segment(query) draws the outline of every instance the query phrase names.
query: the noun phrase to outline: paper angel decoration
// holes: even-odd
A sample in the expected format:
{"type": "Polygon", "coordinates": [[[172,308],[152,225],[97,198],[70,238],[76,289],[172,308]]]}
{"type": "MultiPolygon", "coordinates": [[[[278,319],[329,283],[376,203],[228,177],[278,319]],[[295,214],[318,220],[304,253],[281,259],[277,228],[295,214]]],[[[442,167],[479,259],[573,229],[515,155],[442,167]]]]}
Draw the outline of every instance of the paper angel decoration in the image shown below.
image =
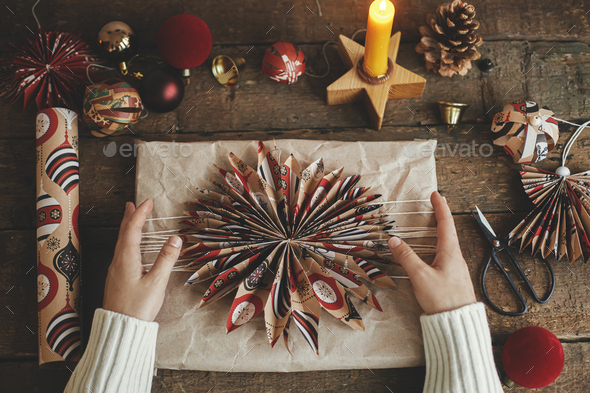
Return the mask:
{"type": "Polygon", "coordinates": [[[553,112],[548,109],[540,108],[537,103],[529,101],[517,101],[504,106],[503,111],[496,114],[493,119],[492,132],[502,135],[492,142],[498,146],[503,146],[505,152],[513,157],[514,163],[527,164],[538,162],[546,158],[549,151],[553,149],[559,137],[559,132],[557,122],[553,116],[553,112]]]}
{"type": "MultiPolygon", "coordinates": [[[[233,290],[237,291],[227,319],[226,328],[228,333],[240,327],[263,312],[268,340],[273,347],[282,334],[288,350],[289,329],[293,321],[317,355],[318,351],[318,324],[322,309],[354,329],[364,330],[364,324],[349,296],[356,297],[375,309],[382,311],[378,301],[363,280],[383,288],[395,288],[394,281],[374,265],[393,261],[386,243],[394,231],[394,221],[386,219],[390,214],[378,212],[382,204],[374,203],[381,195],[369,193],[371,187],[357,187],[361,175],[342,176],[343,168],[327,172],[321,158],[304,169],[292,154],[282,166],[263,143],[258,143],[258,169],[254,169],[231,152],[228,157],[234,172],[215,166],[225,182],[211,181],[221,192],[199,189],[196,201],[186,203],[193,208],[185,212],[184,228],[180,230],[184,246],[181,256],[189,263],[182,269],[195,271],[185,285],[213,279],[202,299],[199,307],[210,305],[233,290]]],[[[398,228],[397,236],[417,236],[410,228],[398,228]]],[[[432,229],[417,228],[423,235],[432,229]]]]}
{"type": "Polygon", "coordinates": [[[590,121],[580,126],[570,139],[564,149],[562,157],[562,166],[558,167],[555,173],[525,165],[520,173],[525,191],[535,205],[534,210],[527,215],[509,234],[509,245],[521,239],[521,251],[531,244],[533,255],[540,251],[543,259],[553,252],[558,260],[566,256],[571,264],[581,256],[586,262],[590,257],[590,170],[572,175],[565,165],[566,159],[573,144],[583,129],[590,125],[590,121]]]}

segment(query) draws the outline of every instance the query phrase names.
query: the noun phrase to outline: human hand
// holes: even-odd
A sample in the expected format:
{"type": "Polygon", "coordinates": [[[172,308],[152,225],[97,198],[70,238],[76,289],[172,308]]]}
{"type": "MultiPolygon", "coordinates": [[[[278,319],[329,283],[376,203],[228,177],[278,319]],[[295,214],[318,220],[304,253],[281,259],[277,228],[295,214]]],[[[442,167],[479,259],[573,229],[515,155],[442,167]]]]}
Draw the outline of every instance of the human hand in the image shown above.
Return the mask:
{"type": "Polygon", "coordinates": [[[437,221],[437,230],[438,240],[435,259],[431,265],[426,264],[406,243],[396,237],[390,238],[388,245],[395,260],[404,267],[414,287],[416,298],[426,314],[434,314],[453,310],[476,302],[474,290],[466,263],[461,252],[452,215],[445,199],[437,192],[432,192],[431,199],[437,221]]]}
{"type": "Polygon", "coordinates": [[[113,259],[109,268],[105,286],[103,309],[112,311],[146,321],[153,321],[157,315],[163,303],[165,291],[171,271],[180,253],[182,242],[178,236],[171,236],[163,247],[150,271],[146,272],[142,265],[141,260],[140,244],[142,235],[142,227],[153,206],[152,200],[148,199],[136,208],[132,202],[126,203],[124,216],[121,225],[113,259]]]}

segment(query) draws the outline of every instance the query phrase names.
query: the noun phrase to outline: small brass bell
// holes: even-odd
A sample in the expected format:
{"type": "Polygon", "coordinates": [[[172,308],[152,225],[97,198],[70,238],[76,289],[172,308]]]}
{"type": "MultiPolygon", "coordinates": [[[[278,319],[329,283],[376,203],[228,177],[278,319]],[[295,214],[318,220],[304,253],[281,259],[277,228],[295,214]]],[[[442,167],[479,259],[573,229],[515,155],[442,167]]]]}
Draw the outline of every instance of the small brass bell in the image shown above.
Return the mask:
{"type": "Polygon", "coordinates": [[[468,106],[467,104],[439,101],[438,103],[442,119],[447,125],[447,129],[450,130],[452,129],[460,122],[463,115],[468,106]]]}
{"type": "Polygon", "coordinates": [[[225,55],[219,55],[214,58],[212,65],[212,73],[220,84],[226,87],[232,87],[238,84],[239,80],[239,74],[245,66],[245,60],[242,58],[233,59],[225,55]]]}

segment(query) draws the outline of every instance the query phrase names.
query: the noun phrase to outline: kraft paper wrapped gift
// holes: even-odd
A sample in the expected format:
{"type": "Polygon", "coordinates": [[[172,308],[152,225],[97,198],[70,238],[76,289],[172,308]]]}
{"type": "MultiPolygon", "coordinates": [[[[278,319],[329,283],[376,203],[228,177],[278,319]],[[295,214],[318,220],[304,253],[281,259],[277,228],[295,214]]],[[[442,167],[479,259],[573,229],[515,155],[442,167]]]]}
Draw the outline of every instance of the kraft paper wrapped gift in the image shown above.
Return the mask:
{"type": "MultiPolygon", "coordinates": [[[[422,311],[415,298],[411,283],[406,279],[394,279],[398,289],[383,289],[367,284],[380,302],[382,313],[355,299],[351,299],[364,321],[365,331],[355,331],[327,313],[322,314],[319,325],[319,355],[315,354],[298,331],[292,327],[290,335],[291,355],[283,344],[270,348],[265,332],[263,315],[259,315],[238,329],[226,334],[226,319],[234,297],[230,294],[212,305],[199,309],[199,303],[210,282],[184,286],[191,272],[172,272],[165,300],[157,321],[160,325],[156,358],[156,368],[234,372],[286,372],[320,370],[411,367],[425,364],[419,317],[422,311]]],[[[437,141],[385,142],[356,142],[289,140],[279,140],[265,144],[278,150],[271,153],[282,163],[293,153],[304,168],[322,156],[327,172],[344,166],[343,177],[361,173],[360,186],[372,186],[371,192],[383,194],[381,201],[418,201],[383,205],[382,211],[394,213],[424,212],[392,216],[399,227],[435,227],[435,222],[430,203],[424,202],[437,187],[434,153],[437,141]]],[[[137,151],[136,203],[140,203],[148,197],[155,201],[151,218],[178,217],[186,210],[185,202],[196,199],[196,188],[211,188],[208,179],[222,180],[213,163],[229,170],[228,153],[233,152],[251,166],[257,166],[258,141],[220,141],[214,143],[140,142],[137,151]]],[[[181,228],[177,220],[159,220],[146,223],[144,232],[181,228]]],[[[399,266],[379,264],[379,268],[389,275],[406,275],[399,266]]],[[[410,244],[434,244],[435,239],[410,239],[410,244]]],[[[155,258],[155,254],[144,255],[144,264],[151,264],[155,258]]]]}

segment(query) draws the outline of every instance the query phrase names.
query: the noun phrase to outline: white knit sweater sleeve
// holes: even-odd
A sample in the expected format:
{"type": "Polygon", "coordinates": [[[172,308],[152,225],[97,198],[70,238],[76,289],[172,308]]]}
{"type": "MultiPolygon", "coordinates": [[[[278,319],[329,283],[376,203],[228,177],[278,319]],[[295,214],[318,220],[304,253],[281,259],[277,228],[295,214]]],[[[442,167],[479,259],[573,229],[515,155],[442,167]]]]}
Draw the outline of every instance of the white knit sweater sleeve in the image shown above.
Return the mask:
{"type": "MultiPolygon", "coordinates": [[[[492,354],[491,338],[483,303],[475,303],[452,311],[421,317],[426,358],[426,377],[424,392],[480,393],[487,392],[497,393],[503,391],[496,371],[492,354]]],[[[66,393],[139,392],[150,392],[153,372],[158,324],[153,322],[147,322],[109,311],[98,309],[95,314],[89,342],[84,355],[75,369],[65,390],[66,393]]]]}
{"type": "Polygon", "coordinates": [[[158,328],[158,324],[154,322],[148,322],[114,312],[98,309],[95,313],[89,341],[85,352],[70,378],[65,390],[66,393],[78,393],[126,392],[130,393],[149,392],[151,388],[155,356],[155,351],[158,328]]]}
{"type": "Polygon", "coordinates": [[[503,392],[493,358],[491,338],[484,303],[474,303],[455,310],[432,315],[423,315],[420,319],[422,327],[426,360],[426,376],[424,388],[424,393],[439,392],[466,393],[491,393],[503,392]]]}

